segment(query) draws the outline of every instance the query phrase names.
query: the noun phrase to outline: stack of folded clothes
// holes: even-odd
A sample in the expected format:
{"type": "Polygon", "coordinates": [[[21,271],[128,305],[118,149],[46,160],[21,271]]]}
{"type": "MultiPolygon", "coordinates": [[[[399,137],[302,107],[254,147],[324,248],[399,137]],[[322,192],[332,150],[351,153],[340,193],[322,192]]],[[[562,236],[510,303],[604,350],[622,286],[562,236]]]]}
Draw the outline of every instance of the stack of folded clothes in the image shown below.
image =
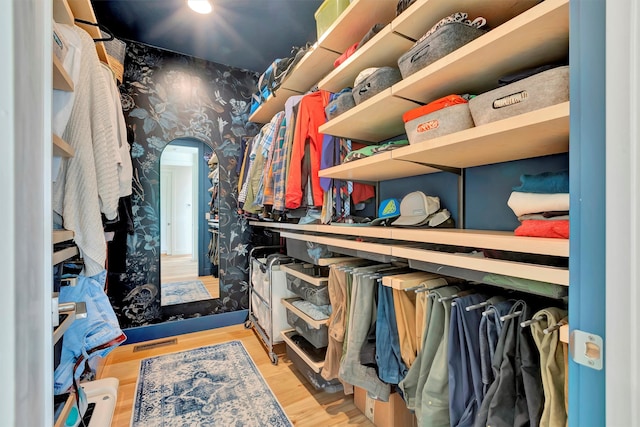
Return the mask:
{"type": "Polygon", "coordinates": [[[569,239],[569,175],[567,170],[559,172],[547,172],[536,175],[524,175],[520,176],[521,186],[514,187],[507,204],[518,218],[521,224],[514,232],[517,236],[547,237],[569,239]]]}

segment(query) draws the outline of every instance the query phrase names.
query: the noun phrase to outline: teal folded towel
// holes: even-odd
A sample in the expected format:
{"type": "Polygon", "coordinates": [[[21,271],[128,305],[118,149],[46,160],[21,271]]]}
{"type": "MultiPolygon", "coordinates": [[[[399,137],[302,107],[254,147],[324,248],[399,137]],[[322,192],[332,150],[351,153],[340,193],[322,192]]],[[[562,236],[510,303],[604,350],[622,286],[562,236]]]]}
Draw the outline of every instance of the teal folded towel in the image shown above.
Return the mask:
{"type": "Polygon", "coordinates": [[[556,172],[546,172],[535,175],[529,175],[525,174],[520,176],[521,186],[513,187],[513,191],[529,193],[546,193],[550,194],[559,193],[569,193],[569,172],[566,170],[556,172]]]}

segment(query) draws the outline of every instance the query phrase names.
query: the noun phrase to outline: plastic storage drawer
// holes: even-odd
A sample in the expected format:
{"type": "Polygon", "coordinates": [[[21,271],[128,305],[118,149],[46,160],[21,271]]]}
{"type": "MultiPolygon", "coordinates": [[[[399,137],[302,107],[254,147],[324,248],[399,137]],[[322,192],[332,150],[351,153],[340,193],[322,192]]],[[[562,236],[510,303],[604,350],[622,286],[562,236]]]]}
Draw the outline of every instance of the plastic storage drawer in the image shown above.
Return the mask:
{"type": "Polygon", "coordinates": [[[328,277],[321,275],[329,271],[325,268],[321,268],[320,271],[321,276],[314,276],[314,266],[310,264],[289,264],[291,265],[281,267],[286,274],[287,289],[302,298],[316,305],[326,305],[330,304],[328,288],[328,277]]]}
{"type": "Polygon", "coordinates": [[[316,348],[326,347],[328,344],[328,326],[327,328],[328,319],[317,321],[312,318],[291,304],[296,298],[283,300],[287,314],[287,322],[293,328],[316,348]]]}

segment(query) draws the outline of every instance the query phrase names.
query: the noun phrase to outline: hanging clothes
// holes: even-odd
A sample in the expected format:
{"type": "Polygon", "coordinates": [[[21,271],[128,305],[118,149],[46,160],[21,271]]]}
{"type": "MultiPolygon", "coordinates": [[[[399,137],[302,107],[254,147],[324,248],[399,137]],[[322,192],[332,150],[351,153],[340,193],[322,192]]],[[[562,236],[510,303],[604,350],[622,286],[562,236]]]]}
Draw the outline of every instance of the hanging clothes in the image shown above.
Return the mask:
{"type": "Polygon", "coordinates": [[[394,304],[394,296],[393,289],[383,285],[379,280],[378,285],[378,304],[375,338],[376,347],[375,358],[378,368],[378,374],[380,379],[389,384],[397,385],[406,375],[408,369],[402,359],[398,327],[396,319],[396,310],[394,304]]]}
{"type": "Polygon", "coordinates": [[[516,316],[506,320],[496,350],[496,356],[493,364],[494,370],[498,372],[483,401],[475,423],[475,427],[526,426],[539,426],[543,405],[543,394],[540,370],[540,357],[533,341],[530,328],[521,328],[520,323],[532,318],[532,309],[524,300],[517,300],[508,314],[516,316]]]}
{"type": "Polygon", "coordinates": [[[449,399],[450,421],[451,426],[473,426],[483,395],[479,338],[479,329],[482,316],[480,310],[466,310],[466,308],[483,303],[488,299],[485,295],[476,293],[454,299],[451,311],[451,319],[448,354],[449,384],[449,399]]]}
{"type": "Polygon", "coordinates": [[[531,326],[531,331],[537,348],[540,354],[540,361],[542,381],[544,393],[544,406],[540,421],[540,427],[547,427],[566,426],[568,422],[567,408],[565,404],[565,379],[567,374],[564,363],[566,355],[565,348],[559,340],[559,331],[555,330],[550,333],[544,333],[545,328],[552,327],[558,324],[567,322],[567,311],[553,306],[539,311],[533,315],[533,319],[540,319],[531,326]]]}
{"type": "Polygon", "coordinates": [[[480,341],[479,339],[482,378],[483,386],[482,399],[481,404],[496,376],[500,373],[494,370],[492,365],[495,355],[498,342],[502,332],[503,324],[501,317],[508,314],[514,304],[514,300],[507,300],[500,296],[494,296],[489,299],[481,320],[479,329],[480,341]]]}
{"type": "Polygon", "coordinates": [[[112,142],[117,140],[116,131],[104,117],[108,115],[110,92],[108,84],[100,70],[100,62],[97,56],[92,38],[83,30],[77,27],[72,28],[81,43],[81,52],[80,77],[74,89],[75,97],[71,113],[62,137],[75,151],[74,157],[63,160],[59,175],[53,185],[52,202],[54,212],[62,216],[64,228],[74,232],[74,240],[79,249],[84,260],[85,269],[84,274],[90,276],[97,274],[105,268],[107,249],[104,233],[101,212],[109,220],[113,220],[117,217],[120,189],[118,170],[118,154],[112,142]]]}
{"type": "Polygon", "coordinates": [[[398,385],[403,392],[408,409],[415,411],[419,426],[441,427],[450,426],[449,411],[449,400],[447,358],[451,303],[451,299],[460,292],[460,288],[456,286],[448,286],[430,290],[427,302],[427,315],[424,337],[421,351],[404,379],[398,385]]]}
{"type": "Polygon", "coordinates": [[[304,205],[304,194],[307,189],[312,197],[312,206],[322,206],[323,198],[323,193],[320,185],[318,173],[320,169],[321,152],[323,135],[318,132],[318,127],[326,121],[324,108],[328,104],[330,93],[323,90],[304,95],[300,101],[291,155],[291,160],[286,187],[285,204],[287,209],[296,209],[304,205]],[[308,175],[303,174],[303,168],[306,161],[309,166],[308,175]],[[306,188],[309,181],[311,188],[306,188]],[[308,152],[308,159],[304,154],[308,152]]]}
{"type": "Polygon", "coordinates": [[[388,401],[390,393],[390,386],[381,381],[373,367],[363,365],[360,361],[360,352],[370,330],[376,319],[377,308],[375,302],[375,280],[367,277],[363,273],[375,272],[380,266],[362,267],[353,269],[353,282],[351,288],[350,308],[347,326],[348,330],[345,340],[346,347],[340,364],[339,375],[340,379],[355,386],[365,389],[375,400],[388,401]]]}

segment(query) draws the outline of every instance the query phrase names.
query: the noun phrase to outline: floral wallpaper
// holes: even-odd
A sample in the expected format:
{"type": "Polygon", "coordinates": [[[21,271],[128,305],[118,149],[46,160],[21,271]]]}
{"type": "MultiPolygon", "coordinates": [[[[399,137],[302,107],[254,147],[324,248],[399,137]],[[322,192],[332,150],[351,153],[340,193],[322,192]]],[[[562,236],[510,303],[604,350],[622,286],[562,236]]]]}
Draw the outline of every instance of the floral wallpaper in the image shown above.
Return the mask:
{"type": "Polygon", "coordinates": [[[134,233],[128,236],[126,243],[126,270],[109,283],[109,295],[122,327],[132,327],[168,320],[232,311],[247,308],[247,290],[249,227],[245,219],[236,213],[238,176],[236,171],[240,150],[240,139],[244,136],[257,134],[256,124],[247,123],[252,91],[258,76],[253,72],[236,69],[136,43],[127,43],[124,82],[120,88],[125,118],[130,131],[131,155],[134,169],[133,192],[131,199],[134,227],[134,233]],[[167,319],[161,308],[159,287],[160,247],[159,199],[160,157],[165,145],[178,138],[195,138],[212,147],[219,158],[220,172],[220,298],[204,302],[167,319]]]}

